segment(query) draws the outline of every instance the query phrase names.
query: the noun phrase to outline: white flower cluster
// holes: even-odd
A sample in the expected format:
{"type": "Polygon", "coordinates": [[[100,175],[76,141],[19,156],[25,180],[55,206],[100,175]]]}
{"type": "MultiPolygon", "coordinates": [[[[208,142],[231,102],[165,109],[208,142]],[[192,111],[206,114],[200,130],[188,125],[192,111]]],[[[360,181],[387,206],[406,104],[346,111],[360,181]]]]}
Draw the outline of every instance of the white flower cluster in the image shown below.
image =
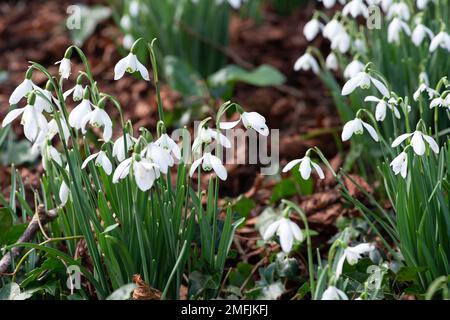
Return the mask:
{"type": "MultiPolygon", "coordinates": [[[[182,151],[175,141],[167,133],[162,133],[155,142],[148,142],[142,136],[137,138],[127,131],[113,143],[112,156],[107,152],[107,146],[113,135],[113,122],[105,110],[106,96],[101,94],[99,100],[95,104],[90,93],[93,89],[88,86],[83,87],[83,81],[84,73],[80,73],[75,86],[62,94],[64,100],[72,95],[73,100],[79,102],[67,116],[67,121],[60,105],[66,101],[60,101],[52,95],[51,84],[47,85],[45,89],[40,88],[31,81],[33,69],[30,67],[26,74],[25,80],[15,89],[10,98],[10,105],[16,105],[26,96],[27,102],[25,107],[13,109],[7,114],[2,123],[3,127],[8,125],[20,116],[24,131],[25,137],[33,143],[33,150],[41,152],[45,170],[49,161],[55,161],[59,166],[63,166],[63,157],[51,143],[54,136],[62,131],[67,146],[71,135],[70,128],[75,131],[79,130],[85,136],[88,125],[102,129],[102,139],[104,143],[100,151],[89,155],[82,164],[80,168],[85,169],[91,161],[108,175],[113,174],[112,181],[116,183],[130,175],[132,175],[139,189],[143,191],[149,190],[160,176],[167,173],[174,164],[181,161],[182,151]],[[116,166],[113,157],[118,161],[116,166]]],[[[190,170],[191,177],[201,163],[204,171],[214,170],[218,177],[224,181],[227,177],[227,172],[221,160],[209,152],[203,152],[214,139],[218,139],[221,145],[227,148],[231,148],[231,142],[220,131],[201,126],[198,131],[198,135],[191,146],[194,151],[200,151],[200,157],[192,163],[190,170]]],[[[241,120],[245,128],[254,130],[267,137],[269,133],[265,118],[256,112],[241,112],[239,120],[232,122],[220,122],[220,129],[230,129],[235,127],[241,120]]],[[[127,56],[119,61],[114,68],[114,79],[118,80],[124,76],[125,72],[131,73],[139,72],[144,80],[150,80],[148,71],[132,51],[127,56]]],[[[71,76],[70,48],[60,63],[59,73],[62,79],[67,79],[71,76]]],[[[64,181],[60,188],[60,198],[63,204],[67,201],[70,188],[64,181]]]]}

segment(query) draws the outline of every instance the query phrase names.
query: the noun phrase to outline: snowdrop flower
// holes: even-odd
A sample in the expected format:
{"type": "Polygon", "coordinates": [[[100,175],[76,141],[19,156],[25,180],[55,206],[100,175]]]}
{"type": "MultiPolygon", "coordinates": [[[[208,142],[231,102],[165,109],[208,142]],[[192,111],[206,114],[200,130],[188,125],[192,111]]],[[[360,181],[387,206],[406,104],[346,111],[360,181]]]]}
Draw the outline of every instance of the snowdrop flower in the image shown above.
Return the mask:
{"type": "Polygon", "coordinates": [[[342,95],[345,96],[351,94],[358,86],[362,89],[367,89],[371,87],[371,83],[376,87],[383,96],[388,97],[390,96],[389,92],[385,85],[381,81],[371,76],[368,72],[362,71],[357,74],[346,82],[342,90],[342,95]]]}
{"type": "Polygon", "coordinates": [[[135,41],[135,38],[130,34],[126,34],[123,38],[122,40],[122,44],[125,49],[130,50],[132,47],[135,41]]]}
{"type": "Polygon", "coordinates": [[[129,15],[127,14],[124,14],[120,20],[120,25],[124,30],[128,31],[130,30],[132,25],[131,23],[131,19],[129,15]]]}
{"type": "MultiPolygon", "coordinates": [[[[433,97],[438,95],[438,92],[435,90],[429,87],[427,84],[423,83],[422,83],[413,95],[413,99],[416,101],[418,101],[419,97],[423,92],[427,92],[428,94],[429,99],[432,99],[433,97]]],[[[430,107],[432,107],[431,104],[430,107]]],[[[432,104],[433,106],[433,101],[432,104]]],[[[439,97],[438,99],[440,99],[439,97]]]]}
{"type": "Polygon", "coordinates": [[[447,99],[444,99],[440,97],[437,97],[433,99],[430,104],[430,109],[432,109],[436,107],[450,107],[450,105],[448,101],[448,96],[447,99]]]}
{"type": "Polygon", "coordinates": [[[144,80],[149,81],[149,74],[145,66],[139,61],[134,53],[130,52],[127,56],[121,59],[116,65],[114,69],[114,80],[118,80],[122,78],[125,72],[132,73],[139,71],[139,72],[144,80]]]}
{"type": "MultiPolygon", "coordinates": [[[[48,141],[51,141],[55,135],[59,133],[58,125],[55,119],[52,119],[45,128],[40,130],[38,135],[32,147],[32,152],[36,154],[42,151],[42,149],[48,141]]],[[[70,133],[67,124],[63,118],[61,118],[60,121],[64,137],[66,144],[68,143],[70,137],[70,133]]]]}
{"type": "Polygon", "coordinates": [[[55,64],[59,64],[59,75],[64,79],[68,79],[71,73],[71,62],[69,58],[64,57],[63,59],[55,63],[55,64]]]}
{"type": "Polygon", "coordinates": [[[84,117],[92,111],[92,105],[90,101],[86,98],[84,98],[79,105],[74,108],[69,115],[68,119],[69,123],[70,126],[76,129],[81,129],[82,127],[82,121],[84,117]]]}
{"type": "Polygon", "coordinates": [[[303,31],[303,33],[305,37],[308,41],[312,41],[317,35],[320,32],[324,25],[318,20],[318,19],[314,18],[305,24],[303,31]]]}
{"type": "Polygon", "coordinates": [[[348,298],[346,294],[342,291],[334,286],[329,286],[323,293],[321,300],[348,300],[348,298]]]}
{"type": "Polygon", "coordinates": [[[331,41],[334,37],[343,32],[345,32],[345,28],[344,27],[338,20],[334,19],[333,19],[325,25],[322,32],[323,36],[331,41]]]}
{"type": "Polygon", "coordinates": [[[429,1],[430,0],[417,0],[416,3],[416,5],[419,10],[423,10],[428,5],[429,1]]]}
{"type": "Polygon", "coordinates": [[[449,34],[444,31],[442,31],[436,35],[432,40],[430,44],[429,51],[432,52],[433,52],[439,47],[446,49],[449,51],[450,51],[450,38],[449,34]]]}
{"type": "Polygon", "coordinates": [[[53,160],[54,161],[60,166],[62,166],[62,159],[60,153],[51,145],[49,141],[45,141],[47,142],[43,145],[41,153],[42,157],[42,163],[44,170],[47,170],[47,163],[49,163],[53,160]]]}
{"type": "Polygon", "coordinates": [[[367,7],[363,2],[362,0],[351,0],[350,2],[345,5],[342,12],[344,16],[348,16],[350,14],[353,18],[357,18],[360,14],[361,15],[367,19],[369,16],[369,12],[367,7]]]}
{"type": "Polygon", "coordinates": [[[422,156],[425,152],[426,147],[424,141],[425,140],[433,151],[437,154],[439,153],[439,147],[435,140],[430,136],[426,135],[417,129],[416,132],[403,134],[398,137],[393,141],[392,145],[393,149],[399,145],[408,138],[412,136],[410,143],[414,151],[417,155],[422,156]]]}
{"type": "Polygon", "coordinates": [[[157,165],[159,170],[164,174],[167,174],[168,168],[174,166],[174,160],[166,150],[154,143],[151,143],[142,150],[141,156],[144,157],[157,165]]]}
{"type": "Polygon", "coordinates": [[[49,113],[53,112],[52,111],[52,106],[51,102],[53,98],[51,93],[49,90],[36,87],[36,96],[35,105],[36,109],[40,111],[41,112],[44,110],[49,113]]]}
{"type": "Polygon", "coordinates": [[[78,101],[82,100],[83,98],[84,89],[82,85],[77,83],[74,87],[64,92],[63,95],[64,100],[66,100],[68,96],[69,96],[72,94],[73,101],[77,102],[78,101]]]}
{"type": "Polygon", "coordinates": [[[350,48],[351,43],[351,39],[348,33],[344,30],[341,31],[343,32],[338,33],[335,37],[331,39],[331,48],[334,50],[338,50],[342,53],[346,53],[350,48]]]}
{"type": "Polygon", "coordinates": [[[213,170],[220,179],[224,181],[227,179],[227,172],[220,159],[217,157],[208,152],[206,152],[202,157],[194,161],[191,166],[189,174],[192,177],[196,170],[199,166],[201,164],[204,171],[209,171],[213,170]]]}
{"type": "Polygon", "coordinates": [[[290,220],[289,218],[284,217],[277,220],[268,226],[265,231],[263,235],[263,240],[267,241],[272,238],[276,234],[279,238],[280,244],[283,252],[288,253],[291,251],[293,245],[294,239],[300,242],[304,240],[304,236],[298,225],[290,220]]]}
{"type": "Polygon", "coordinates": [[[373,77],[369,73],[362,71],[356,74],[349,79],[345,84],[342,90],[342,96],[348,95],[354,91],[358,87],[363,88],[361,89],[366,89],[370,88],[372,82],[378,90],[383,94],[383,96],[389,97],[389,92],[385,85],[380,81],[373,77]]]}
{"type": "Polygon", "coordinates": [[[99,167],[102,167],[107,175],[110,175],[112,172],[112,164],[107,155],[104,151],[100,151],[100,152],[92,154],[86,158],[82,164],[81,168],[84,169],[90,161],[94,160],[95,158],[95,165],[99,167]]]}
{"type": "Polygon", "coordinates": [[[99,128],[99,127],[103,127],[103,139],[106,143],[111,139],[112,135],[112,122],[109,116],[105,111],[105,110],[95,105],[94,109],[84,116],[81,122],[81,128],[83,135],[86,131],[86,126],[88,122],[92,126],[99,128]]]}
{"type": "Polygon", "coordinates": [[[386,13],[387,13],[389,9],[392,4],[392,0],[382,0],[381,3],[382,10],[386,13]]]}
{"type": "Polygon", "coordinates": [[[359,38],[354,41],[354,46],[357,53],[363,54],[367,53],[367,48],[365,43],[363,39],[362,39],[359,38]]]}
{"type": "Polygon", "coordinates": [[[336,267],[336,278],[339,278],[342,273],[342,271],[345,260],[351,265],[353,265],[357,263],[361,257],[362,254],[367,253],[374,250],[375,249],[374,245],[367,243],[362,243],[353,247],[347,246],[349,247],[345,248],[344,252],[340,258],[336,267]]]}
{"type": "MultiPolygon", "coordinates": [[[[364,99],[365,102],[373,102],[377,103],[375,113],[375,117],[377,121],[384,121],[386,114],[387,108],[389,108],[394,113],[395,117],[399,119],[401,118],[400,114],[398,110],[393,104],[389,102],[384,99],[380,99],[374,96],[369,96],[364,99]]],[[[393,102],[393,100],[390,101],[393,102]]]]}
{"type": "Polygon", "coordinates": [[[400,173],[403,178],[406,178],[407,172],[408,157],[406,152],[401,152],[397,157],[393,159],[390,165],[396,176],[400,173]]]}
{"type": "Polygon", "coordinates": [[[123,135],[116,140],[113,145],[112,155],[118,159],[121,162],[125,160],[127,152],[133,148],[133,146],[137,141],[137,139],[132,136],[128,134],[125,135],[126,139],[126,144],[127,150],[125,150],[125,139],[123,135]]]}
{"type": "Polygon", "coordinates": [[[347,80],[348,79],[355,77],[356,75],[364,70],[365,66],[363,63],[357,60],[353,60],[352,62],[348,64],[344,71],[344,76],[347,80]]]}
{"type": "Polygon", "coordinates": [[[324,7],[328,9],[333,7],[336,3],[336,0],[320,0],[318,1],[323,2],[324,7]]]}
{"type": "Polygon", "coordinates": [[[323,171],[319,165],[312,161],[311,160],[309,156],[305,156],[304,158],[293,160],[288,163],[283,169],[282,172],[286,172],[290,171],[293,167],[300,163],[299,170],[300,174],[303,179],[308,180],[310,177],[312,171],[312,167],[316,171],[320,179],[324,179],[325,177],[323,171]]]}
{"type": "Polygon", "coordinates": [[[409,9],[407,4],[403,2],[398,2],[400,3],[393,3],[389,8],[387,16],[387,19],[390,20],[395,17],[397,17],[407,22],[410,18],[410,14],[409,9]]]}
{"type": "Polygon", "coordinates": [[[169,154],[172,154],[175,159],[180,160],[181,158],[181,151],[179,147],[176,142],[172,139],[165,133],[164,132],[155,142],[155,144],[161,147],[166,150],[169,154]]]}
{"type": "Polygon", "coordinates": [[[17,86],[11,95],[9,99],[9,104],[16,104],[25,96],[29,93],[36,87],[32,81],[31,78],[31,72],[27,72],[27,75],[23,82],[17,86]]]}
{"type": "Polygon", "coordinates": [[[192,147],[192,151],[197,151],[199,147],[200,147],[204,144],[208,144],[212,142],[213,139],[216,140],[218,139],[220,144],[226,148],[230,148],[231,147],[231,143],[229,139],[224,135],[216,130],[210,128],[206,128],[202,126],[197,131],[197,136],[194,140],[192,147]]]}
{"type": "Polygon", "coordinates": [[[68,199],[70,192],[70,190],[64,180],[63,180],[60,187],[59,192],[59,197],[63,206],[65,205],[68,199]]]}
{"type": "Polygon", "coordinates": [[[306,53],[297,59],[294,65],[294,70],[297,71],[302,70],[306,71],[311,70],[316,74],[318,74],[320,70],[320,69],[319,65],[316,60],[310,53],[306,52],[306,53]]]}
{"type": "Polygon", "coordinates": [[[411,36],[412,41],[416,47],[420,46],[427,35],[431,39],[435,38],[434,37],[434,35],[432,31],[428,28],[422,24],[418,24],[415,28],[411,36]]]}
{"type": "Polygon", "coordinates": [[[42,115],[42,110],[38,110],[34,104],[35,100],[35,95],[33,98],[29,99],[28,103],[25,107],[11,110],[4,119],[2,123],[2,127],[5,127],[22,114],[21,123],[24,128],[24,134],[27,139],[32,142],[36,140],[39,130],[46,130],[48,124],[47,120],[43,114],[42,115]]]}
{"type": "Polygon", "coordinates": [[[131,167],[132,169],[134,178],[139,189],[144,192],[148,190],[153,186],[154,182],[160,175],[159,169],[157,165],[153,163],[148,159],[142,158],[138,155],[133,155],[133,156],[125,160],[118,165],[114,173],[113,178],[113,183],[118,183],[118,181],[123,179],[129,175],[131,167]]]}
{"type": "MultiPolygon", "coordinates": [[[[243,0],[227,0],[227,1],[230,5],[231,6],[235,9],[239,9],[241,7],[242,1],[243,0]]],[[[216,4],[220,4],[219,5],[223,3],[225,1],[223,0],[216,0],[216,4]]]]}
{"type": "Polygon", "coordinates": [[[336,56],[332,51],[327,57],[326,60],[326,67],[330,70],[332,70],[337,71],[339,66],[337,57],[336,56]]]}
{"type": "Polygon", "coordinates": [[[364,128],[368,131],[369,135],[378,143],[379,139],[374,127],[358,118],[353,119],[355,120],[351,120],[346,123],[343,128],[342,135],[341,134],[342,141],[346,141],[350,139],[353,134],[359,135],[364,133],[364,128]]]}
{"type": "Polygon", "coordinates": [[[137,17],[139,13],[140,9],[140,4],[138,0],[132,0],[129,5],[129,12],[132,17],[137,17]]]}
{"type": "Polygon", "coordinates": [[[398,17],[395,17],[390,23],[388,27],[388,42],[390,43],[394,43],[399,44],[400,40],[400,32],[403,30],[408,36],[411,35],[411,31],[408,25],[398,17]]]}
{"type": "Polygon", "coordinates": [[[239,120],[231,122],[220,122],[220,128],[225,130],[233,128],[242,120],[243,124],[246,129],[252,129],[254,130],[263,136],[269,136],[269,129],[263,116],[256,112],[243,112],[241,115],[239,120]]]}

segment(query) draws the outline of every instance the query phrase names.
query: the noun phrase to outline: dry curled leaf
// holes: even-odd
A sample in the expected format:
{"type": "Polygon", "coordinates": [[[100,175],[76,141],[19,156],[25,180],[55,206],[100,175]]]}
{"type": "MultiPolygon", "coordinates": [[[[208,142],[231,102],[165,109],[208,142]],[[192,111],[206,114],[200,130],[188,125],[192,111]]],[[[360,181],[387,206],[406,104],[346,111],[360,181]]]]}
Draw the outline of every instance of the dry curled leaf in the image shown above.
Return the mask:
{"type": "Polygon", "coordinates": [[[139,274],[135,274],[134,276],[133,274],[133,282],[138,286],[134,289],[133,294],[133,300],[161,300],[161,293],[159,290],[152,288],[147,284],[145,283],[139,274]]]}

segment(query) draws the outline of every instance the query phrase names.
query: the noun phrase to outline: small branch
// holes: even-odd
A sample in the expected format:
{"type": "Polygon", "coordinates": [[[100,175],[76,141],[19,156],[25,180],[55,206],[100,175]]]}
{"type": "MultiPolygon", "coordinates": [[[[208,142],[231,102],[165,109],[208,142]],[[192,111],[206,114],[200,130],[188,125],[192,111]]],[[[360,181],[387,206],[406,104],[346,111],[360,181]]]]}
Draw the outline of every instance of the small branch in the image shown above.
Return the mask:
{"type": "MultiPolygon", "coordinates": [[[[28,226],[16,243],[17,244],[21,243],[30,242],[36,235],[39,230],[48,223],[56,219],[57,215],[56,209],[51,210],[47,212],[43,205],[39,205],[36,212],[28,226]]],[[[4,255],[0,262],[0,277],[8,269],[11,263],[13,257],[19,256],[23,247],[14,247],[10,252],[4,255]]]]}

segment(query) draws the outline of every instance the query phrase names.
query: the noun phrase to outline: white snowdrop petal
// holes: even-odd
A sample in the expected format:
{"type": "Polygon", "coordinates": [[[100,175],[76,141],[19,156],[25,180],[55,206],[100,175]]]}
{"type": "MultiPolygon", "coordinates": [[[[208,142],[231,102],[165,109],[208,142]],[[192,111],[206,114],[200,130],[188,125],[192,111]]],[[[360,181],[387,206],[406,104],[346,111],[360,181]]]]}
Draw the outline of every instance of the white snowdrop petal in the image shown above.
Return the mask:
{"type": "Polygon", "coordinates": [[[392,147],[394,148],[401,144],[401,143],[412,135],[412,133],[405,133],[407,134],[403,134],[396,138],[393,142],[391,146],[392,147]]]}
{"type": "Polygon", "coordinates": [[[283,218],[280,223],[280,225],[278,229],[278,233],[281,247],[282,249],[285,253],[289,253],[291,251],[293,244],[293,236],[289,223],[287,219],[283,218]]]}
{"type": "Polygon", "coordinates": [[[366,129],[370,135],[374,140],[374,141],[378,142],[379,140],[378,134],[377,133],[375,129],[370,124],[363,122],[362,123],[363,125],[366,129]]]}
{"type": "Polygon", "coordinates": [[[303,160],[301,159],[296,159],[291,161],[282,169],[283,174],[284,173],[289,171],[299,163],[303,160]]]}
{"type": "Polygon", "coordinates": [[[4,127],[11,123],[13,121],[18,117],[25,111],[25,107],[23,108],[14,109],[10,111],[9,111],[2,122],[2,127],[4,127]]]}
{"type": "Polygon", "coordinates": [[[421,133],[416,131],[413,135],[412,139],[411,140],[411,144],[413,147],[414,152],[418,155],[421,156],[425,153],[425,144],[423,140],[422,135],[421,133]]]}
{"type": "Polygon", "coordinates": [[[311,162],[311,163],[318,175],[320,179],[324,179],[325,177],[324,173],[321,167],[317,164],[313,162],[311,162]]]}
{"type": "Polygon", "coordinates": [[[423,134],[422,136],[427,142],[432,150],[437,154],[439,153],[439,147],[435,140],[430,136],[423,134]]]}

